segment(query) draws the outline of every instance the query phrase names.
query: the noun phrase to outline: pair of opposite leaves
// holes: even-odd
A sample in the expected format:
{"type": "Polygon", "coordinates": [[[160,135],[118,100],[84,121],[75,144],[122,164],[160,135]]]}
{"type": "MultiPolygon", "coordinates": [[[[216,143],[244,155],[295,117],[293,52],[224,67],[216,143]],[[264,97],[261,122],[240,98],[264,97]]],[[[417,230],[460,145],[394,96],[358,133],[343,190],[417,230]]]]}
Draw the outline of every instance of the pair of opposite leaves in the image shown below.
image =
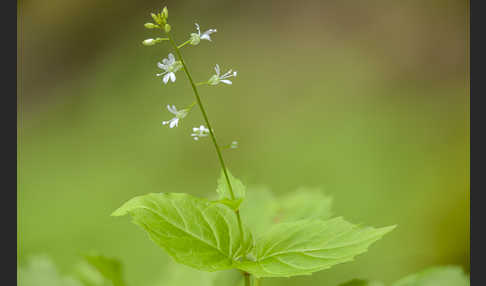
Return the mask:
{"type": "Polygon", "coordinates": [[[368,246],[393,229],[394,226],[378,228],[356,226],[339,217],[329,219],[331,198],[323,196],[320,192],[302,190],[280,200],[270,200],[270,193],[261,191],[260,195],[266,196],[269,201],[261,197],[257,200],[245,202],[246,193],[244,185],[229,173],[235,196],[231,198],[223,174],[218,182],[219,200],[213,201],[180,193],[152,193],[131,199],[114,212],[113,216],[131,215],[133,221],[144,229],[155,243],[164,249],[178,262],[200,270],[215,271],[235,268],[248,272],[257,277],[287,277],[299,275],[307,275],[353,259],[357,255],[366,251],[368,246]],[[242,235],[234,209],[239,209],[244,223],[242,235]],[[269,226],[274,221],[280,221],[269,226]]]}

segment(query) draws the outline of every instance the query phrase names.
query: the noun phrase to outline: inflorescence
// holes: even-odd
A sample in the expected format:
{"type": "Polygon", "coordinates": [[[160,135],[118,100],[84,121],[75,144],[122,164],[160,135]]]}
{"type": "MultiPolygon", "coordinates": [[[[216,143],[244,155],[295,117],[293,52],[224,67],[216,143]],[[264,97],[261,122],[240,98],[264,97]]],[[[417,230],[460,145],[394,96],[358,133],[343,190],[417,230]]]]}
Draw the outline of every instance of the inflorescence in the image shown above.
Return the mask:
{"type": "MultiPolygon", "coordinates": [[[[170,40],[169,35],[171,28],[167,21],[168,17],[168,9],[166,7],[159,13],[150,13],[155,23],[144,23],[146,29],[159,29],[166,33],[166,37],[148,38],[141,43],[146,46],[153,46],[162,42],[170,40]]],[[[174,83],[177,79],[176,74],[179,70],[184,70],[184,66],[181,60],[176,59],[173,53],[169,53],[167,58],[163,58],[161,62],[157,62],[157,67],[163,71],[156,73],[156,77],[162,77],[162,82],[166,85],[169,81],[174,83]]],[[[232,82],[229,78],[237,76],[237,72],[230,69],[224,74],[221,73],[220,65],[216,64],[214,69],[215,73],[206,81],[196,83],[197,86],[206,85],[217,85],[221,83],[231,86],[232,82]]],[[[169,120],[162,121],[162,125],[167,125],[171,128],[178,127],[179,123],[188,115],[196,103],[194,102],[185,108],[179,110],[173,105],[167,105],[167,110],[175,116],[169,120]]],[[[211,34],[216,33],[217,29],[209,29],[202,33],[201,32],[199,24],[195,23],[197,32],[190,34],[188,40],[177,46],[177,50],[189,44],[195,46],[200,44],[201,40],[206,40],[211,42],[211,34]]],[[[209,137],[210,131],[203,124],[199,127],[194,127],[191,135],[196,141],[203,137],[209,137]]],[[[232,141],[228,148],[234,149],[238,147],[238,141],[232,141]]]]}

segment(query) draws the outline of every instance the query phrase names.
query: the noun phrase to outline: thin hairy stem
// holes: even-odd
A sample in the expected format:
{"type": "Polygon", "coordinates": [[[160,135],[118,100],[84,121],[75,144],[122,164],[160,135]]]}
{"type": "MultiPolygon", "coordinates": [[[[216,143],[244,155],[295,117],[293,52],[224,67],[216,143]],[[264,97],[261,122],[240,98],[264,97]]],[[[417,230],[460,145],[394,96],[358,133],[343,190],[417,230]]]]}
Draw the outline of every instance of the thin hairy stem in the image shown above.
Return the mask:
{"type": "MultiPolygon", "coordinates": [[[[231,199],[235,200],[235,197],[229,177],[227,171],[221,152],[212,128],[207,115],[201,100],[195,83],[191,76],[189,71],[180,51],[171,34],[167,33],[168,38],[172,45],[177,56],[181,62],[184,71],[191,85],[198,104],[210,134],[212,141],[217,153],[219,161],[223,170],[224,175],[231,195],[231,199]]],[[[238,224],[241,235],[241,242],[243,243],[244,238],[244,234],[239,211],[237,210],[235,211],[237,218],[238,224]]]]}

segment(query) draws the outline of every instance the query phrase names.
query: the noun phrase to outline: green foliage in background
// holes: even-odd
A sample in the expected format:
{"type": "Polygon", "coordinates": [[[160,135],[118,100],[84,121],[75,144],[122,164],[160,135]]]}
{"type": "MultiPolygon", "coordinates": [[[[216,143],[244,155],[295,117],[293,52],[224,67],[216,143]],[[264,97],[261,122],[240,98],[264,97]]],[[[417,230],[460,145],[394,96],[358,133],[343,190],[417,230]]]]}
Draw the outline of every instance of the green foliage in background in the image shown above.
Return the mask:
{"type": "Polygon", "coordinates": [[[126,286],[122,276],[121,264],[118,260],[100,255],[87,255],[80,261],[75,266],[70,276],[66,276],[61,274],[51,259],[47,255],[41,256],[31,256],[25,266],[18,269],[18,279],[17,281],[19,286],[109,286],[126,286]]]}
{"type": "Polygon", "coordinates": [[[31,256],[24,267],[18,269],[17,282],[19,286],[39,286],[43,285],[62,286],[79,286],[83,285],[73,277],[61,275],[53,262],[46,256],[31,256]]]}
{"type": "MultiPolygon", "coordinates": [[[[409,275],[391,284],[391,286],[470,286],[469,276],[458,266],[434,266],[436,267],[431,267],[414,274],[409,275]]],[[[340,286],[383,286],[386,284],[376,281],[370,281],[358,279],[353,280],[339,285],[340,286]]]]}
{"type": "Polygon", "coordinates": [[[103,256],[103,255],[94,254],[92,255],[86,255],[84,258],[88,267],[80,267],[78,272],[79,278],[87,284],[94,284],[91,286],[96,286],[102,284],[108,284],[114,286],[126,286],[123,278],[122,271],[121,263],[116,259],[103,256]],[[94,278],[95,282],[87,282],[94,278]]]}
{"type": "MultiPolygon", "coordinates": [[[[78,263],[70,276],[60,274],[51,259],[47,256],[32,256],[26,264],[18,270],[18,286],[40,286],[44,285],[61,286],[125,286],[120,268],[120,262],[115,259],[96,256],[86,257],[78,263]],[[113,268],[117,269],[114,273],[113,268]]],[[[165,275],[146,286],[167,286],[190,285],[211,286],[225,285],[232,286],[243,286],[243,280],[240,274],[234,270],[214,272],[207,272],[199,271],[177,264],[172,263],[168,265],[165,275]]],[[[470,286],[469,276],[459,266],[434,266],[406,276],[391,284],[391,286],[470,286]]],[[[383,282],[360,279],[353,279],[347,282],[339,284],[338,286],[385,286],[383,282]]]]}
{"type": "Polygon", "coordinates": [[[470,285],[469,276],[465,274],[461,268],[456,266],[445,266],[443,267],[433,267],[422,271],[415,274],[410,275],[392,284],[392,286],[466,286],[470,285]]]}

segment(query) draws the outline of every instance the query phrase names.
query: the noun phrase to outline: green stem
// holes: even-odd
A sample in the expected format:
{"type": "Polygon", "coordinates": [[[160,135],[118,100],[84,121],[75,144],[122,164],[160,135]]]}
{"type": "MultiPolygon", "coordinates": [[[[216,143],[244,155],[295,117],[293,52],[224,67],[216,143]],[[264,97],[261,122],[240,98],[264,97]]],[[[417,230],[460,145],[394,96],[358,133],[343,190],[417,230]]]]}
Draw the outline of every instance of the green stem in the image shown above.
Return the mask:
{"type": "Polygon", "coordinates": [[[243,273],[245,282],[245,286],[251,286],[251,283],[250,274],[246,272],[243,273]]]}
{"type": "Polygon", "coordinates": [[[177,45],[177,49],[179,49],[183,47],[187,44],[190,43],[191,40],[187,40],[187,41],[178,46],[177,45]]]}
{"type": "Polygon", "coordinates": [[[189,105],[186,109],[191,110],[197,103],[197,101],[195,101],[189,105]]]}
{"type": "MultiPolygon", "coordinates": [[[[198,104],[208,129],[209,129],[210,136],[215,147],[218,157],[220,163],[229,189],[232,200],[235,200],[235,197],[230,181],[220,148],[218,144],[206,112],[204,108],[201,100],[195,83],[192,78],[185,62],[180,51],[171,34],[167,32],[167,35],[183,67],[183,69],[191,85],[198,104]]],[[[240,214],[238,210],[235,211],[237,218],[238,224],[241,235],[241,243],[243,243],[244,237],[240,214]]]]}

